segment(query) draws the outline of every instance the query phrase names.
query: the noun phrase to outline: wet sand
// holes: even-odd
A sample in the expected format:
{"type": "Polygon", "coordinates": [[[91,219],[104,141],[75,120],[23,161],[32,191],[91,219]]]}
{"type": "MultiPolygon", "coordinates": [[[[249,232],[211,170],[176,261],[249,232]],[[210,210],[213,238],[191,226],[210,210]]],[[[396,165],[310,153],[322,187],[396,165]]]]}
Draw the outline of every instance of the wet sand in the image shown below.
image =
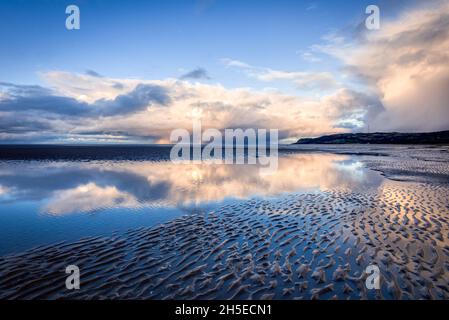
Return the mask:
{"type": "Polygon", "coordinates": [[[362,160],[369,168],[380,171],[389,178],[380,186],[351,190],[343,187],[321,192],[306,192],[281,196],[267,200],[245,200],[213,210],[180,217],[155,227],[130,230],[125,234],[102,238],[86,238],[74,243],[59,243],[0,258],[0,298],[5,299],[449,299],[449,184],[447,179],[449,152],[416,151],[391,153],[380,156],[362,153],[362,160]],[[65,267],[71,264],[79,266],[81,273],[81,290],[68,291],[65,287],[65,267]],[[365,287],[366,266],[376,264],[381,272],[380,290],[370,290],[365,287]]]}

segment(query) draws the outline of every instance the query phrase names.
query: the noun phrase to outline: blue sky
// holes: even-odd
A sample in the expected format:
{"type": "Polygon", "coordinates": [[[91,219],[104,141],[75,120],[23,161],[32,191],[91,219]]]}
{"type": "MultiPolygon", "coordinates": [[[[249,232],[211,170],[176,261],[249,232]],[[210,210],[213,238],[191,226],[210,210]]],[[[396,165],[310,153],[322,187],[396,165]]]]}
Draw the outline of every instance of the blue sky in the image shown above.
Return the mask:
{"type": "MultiPolygon", "coordinates": [[[[168,130],[180,125],[180,113],[200,105],[213,114],[207,123],[222,129],[226,126],[280,127],[285,139],[348,131],[365,131],[368,123],[379,130],[415,131],[445,128],[447,123],[439,121],[448,107],[437,105],[434,126],[422,126],[419,119],[400,120],[407,102],[405,98],[398,102],[396,94],[388,91],[396,82],[403,83],[405,89],[418,93],[417,84],[396,80],[397,68],[401,67],[405,52],[422,52],[415,65],[423,64],[421,70],[407,70],[418,74],[427,68],[422,58],[445,50],[445,41],[427,44],[418,37],[446,19],[447,8],[443,1],[387,0],[378,1],[352,0],[318,1],[280,0],[177,0],[151,1],[87,0],[55,1],[9,0],[0,2],[0,85],[0,137],[0,141],[65,141],[67,129],[74,140],[90,132],[102,132],[102,138],[109,139],[132,137],[136,139],[158,137],[165,141],[168,130]],[[382,28],[374,33],[364,30],[365,8],[374,2],[381,10],[382,28]],[[81,29],[68,31],[65,27],[65,7],[71,4],[77,5],[81,12],[81,29]],[[145,131],[132,117],[142,116],[146,107],[154,119],[158,117],[166,125],[160,133],[156,132],[157,124],[148,124],[153,127],[145,131]],[[124,111],[123,101],[142,96],[143,91],[149,100],[132,101],[130,109],[137,114],[124,111]],[[396,43],[400,36],[416,32],[416,39],[399,47],[396,43]],[[116,115],[128,115],[127,124],[119,123],[107,107],[120,110],[116,115]],[[19,115],[30,121],[30,132],[14,123],[19,115]],[[406,12],[416,14],[416,30],[406,30],[410,19],[406,12]],[[36,120],[47,131],[40,136],[34,127],[36,120]],[[439,16],[430,21],[428,10],[436,10],[439,16]],[[85,108],[99,108],[75,119],[85,108]],[[54,116],[66,107],[63,102],[69,106],[61,119],[54,116]],[[242,114],[253,114],[253,119],[242,120],[242,114]],[[47,113],[34,120],[36,110],[47,113]],[[281,121],[283,114],[294,122],[281,121]],[[165,96],[149,97],[154,91],[165,96]],[[39,86],[39,90],[31,89],[26,85],[39,86]],[[81,123],[91,123],[80,130],[81,123]]],[[[447,38],[443,27],[438,35],[443,41],[447,38]]],[[[435,74],[430,83],[442,75],[435,74]]]]}
{"type": "Polygon", "coordinates": [[[256,66],[265,66],[276,69],[325,70],[338,68],[332,58],[313,66],[301,58],[301,51],[316,43],[323,35],[356,23],[363,17],[365,7],[371,1],[293,1],[215,0],[191,1],[187,0],[141,1],[99,0],[81,1],[10,1],[0,2],[0,35],[5,48],[0,51],[0,79],[16,83],[29,84],[39,83],[38,71],[61,70],[80,72],[90,69],[109,77],[164,78],[179,76],[185,70],[202,67],[208,70],[212,79],[229,86],[256,86],[260,84],[243,79],[230,70],[226,70],[220,62],[223,57],[244,61],[256,66]],[[81,29],[76,31],[65,30],[65,7],[70,4],[78,5],[81,12],[81,29]]]}

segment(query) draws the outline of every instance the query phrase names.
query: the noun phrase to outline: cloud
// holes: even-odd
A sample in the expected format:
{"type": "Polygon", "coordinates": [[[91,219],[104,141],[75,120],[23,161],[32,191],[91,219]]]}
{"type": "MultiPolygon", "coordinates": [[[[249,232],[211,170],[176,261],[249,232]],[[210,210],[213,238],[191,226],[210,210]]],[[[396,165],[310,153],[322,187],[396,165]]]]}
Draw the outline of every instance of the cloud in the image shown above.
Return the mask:
{"type": "Polygon", "coordinates": [[[209,80],[210,78],[208,75],[207,71],[203,68],[197,68],[193,70],[189,72],[188,72],[180,77],[180,79],[204,79],[209,80]]]}
{"type": "Polygon", "coordinates": [[[54,113],[68,115],[74,115],[89,111],[88,105],[73,98],[53,95],[50,90],[36,86],[23,86],[6,84],[2,87],[8,89],[7,92],[6,97],[0,100],[0,111],[40,111],[48,113],[54,113]]]}
{"type": "Polygon", "coordinates": [[[334,88],[338,85],[332,74],[328,72],[291,72],[272,70],[267,70],[255,76],[260,80],[265,81],[286,80],[291,81],[295,84],[297,88],[313,90],[314,89],[320,89],[324,90],[334,88]]]}
{"type": "MultiPolygon", "coordinates": [[[[81,74],[71,74],[64,72],[57,72],[45,77],[51,89],[33,87],[9,86],[5,91],[5,97],[0,100],[0,111],[8,115],[2,122],[3,128],[9,128],[0,133],[0,139],[8,141],[17,141],[22,137],[24,141],[38,141],[49,142],[53,141],[74,143],[79,142],[159,142],[168,143],[171,131],[179,128],[192,129],[192,110],[202,109],[202,128],[215,128],[221,130],[228,128],[279,128],[281,139],[320,135],[347,131],[338,126],[338,118],[351,118],[351,111],[359,116],[362,112],[354,106],[348,106],[344,104],[357,104],[358,98],[351,99],[347,96],[356,95],[354,91],[328,95],[315,99],[284,94],[278,91],[268,90],[257,91],[244,88],[229,89],[217,84],[192,83],[175,79],[155,80],[118,79],[92,77],[81,74]],[[15,119],[27,119],[22,126],[15,119]],[[116,83],[120,84],[119,88],[110,85],[116,83]],[[342,107],[346,112],[338,112],[342,107]],[[98,98],[92,101],[92,97],[98,98]]],[[[275,77],[289,77],[290,75],[270,74],[275,77]]]]}
{"type": "Polygon", "coordinates": [[[10,113],[0,112],[0,134],[19,134],[33,132],[42,132],[48,130],[52,128],[51,124],[44,119],[34,116],[27,114],[22,114],[21,117],[17,117],[18,113],[10,113]]]}
{"type": "Polygon", "coordinates": [[[101,75],[95,71],[87,69],[85,73],[90,76],[95,77],[102,77],[102,75],[101,75]]]}
{"type": "Polygon", "coordinates": [[[384,108],[382,112],[370,115],[366,120],[372,129],[379,131],[433,131],[449,129],[449,2],[435,2],[436,7],[425,8],[421,6],[404,12],[394,20],[382,21],[381,29],[377,31],[363,31],[356,41],[350,41],[343,37],[334,35],[323,45],[314,46],[315,50],[334,56],[344,63],[346,70],[360,81],[366,85],[367,90],[375,92],[384,108]]]}
{"type": "Polygon", "coordinates": [[[379,100],[377,96],[359,92],[348,89],[340,89],[333,94],[334,95],[327,96],[322,99],[322,103],[327,106],[328,106],[326,111],[329,118],[334,119],[336,127],[342,128],[359,129],[364,126],[368,119],[374,118],[386,110],[379,100]]]}
{"type": "Polygon", "coordinates": [[[72,97],[59,96],[49,90],[38,87],[20,86],[7,84],[7,86],[13,89],[8,91],[5,99],[0,100],[0,111],[41,111],[47,113],[51,113],[68,116],[98,116],[117,115],[131,113],[147,108],[153,103],[163,105],[169,103],[169,97],[165,88],[156,85],[144,84],[139,84],[131,91],[117,96],[113,99],[100,99],[92,103],[88,103],[76,99],[72,97]]]}
{"type": "Polygon", "coordinates": [[[254,68],[253,67],[246,63],[238,60],[235,60],[227,58],[223,58],[222,60],[221,58],[221,62],[228,67],[249,68],[248,69],[254,68]]]}
{"type": "Polygon", "coordinates": [[[147,84],[138,84],[135,89],[128,93],[117,96],[114,100],[108,100],[104,99],[98,100],[94,103],[93,113],[103,115],[115,115],[126,114],[140,111],[148,107],[153,103],[161,105],[166,105],[169,103],[170,99],[166,88],[160,86],[147,84]]]}
{"type": "Polygon", "coordinates": [[[93,103],[98,100],[103,99],[113,100],[118,95],[126,93],[133,90],[141,81],[137,79],[119,79],[103,77],[100,78],[85,74],[74,73],[59,71],[52,71],[40,73],[41,78],[43,79],[44,83],[51,87],[53,93],[62,96],[72,97],[78,100],[89,103],[93,103]]]}
{"type": "Polygon", "coordinates": [[[302,55],[303,60],[307,61],[308,62],[313,63],[322,61],[323,60],[312,53],[310,52],[303,52],[302,55]]]}
{"type": "Polygon", "coordinates": [[[264,82],[281,81],[288,81],[294,84],[298,89],[305,90],[328,90],[337,87],[338,84],[333,75],[329,72],[314,72],[292,71],[275,70],[270,68],[252,66],[246,63],[237,60],[225,59],[220,60],[228,67],[233,67],[242,70],[250,77],[264,82]]]}
{"type": "Polygon", "coordinates": [[[43,95],[48,94],[52,91],[48,89],[37,85],[19,85],[11,83],[5,82],[0,82],[0,92],[6,95],[2,98],[4,99],[8,97],[8,95],[9,95],[16,96],[22,95],[24,96],[43,95]],[[5,93],[9,94],[7,95],[5,93]]]}
{"type": "MultiPolygon", "coordinates": [[[[6,83],[0,83],[0,92],[4,92],[0,98],[0,141],[13,143],[50,142],[126,142],[153,137],[152,135],[128,133],[127,128],[130,124],[121,130],[106,125],[104,129],[100,124],[109,122],[111,118],[137,114],[146,110],[151,107],[164,107],[170,103],[170,98],[166,88],[156,84],[139,83],[130,91],[119,94],[112,98],[102,98],[90,103],[84,101],[83,96],[74,97],[62,95],[57,91],[37,86],[25,86],[6,83]]],[[[106,92],[100,93],[96,90],[97,86],[93,86],[90,90],[105,96],[111,96],[106,92]]],[[[87,95],[93,95],[86,88],[87,95]]],[[[121,85],[122,91],[127,86],[121,85]]],[[[115,88],[107,87],[115,92],[115,88]]],[[[70,91],[69,87],[63,91],[70,91]]]]}

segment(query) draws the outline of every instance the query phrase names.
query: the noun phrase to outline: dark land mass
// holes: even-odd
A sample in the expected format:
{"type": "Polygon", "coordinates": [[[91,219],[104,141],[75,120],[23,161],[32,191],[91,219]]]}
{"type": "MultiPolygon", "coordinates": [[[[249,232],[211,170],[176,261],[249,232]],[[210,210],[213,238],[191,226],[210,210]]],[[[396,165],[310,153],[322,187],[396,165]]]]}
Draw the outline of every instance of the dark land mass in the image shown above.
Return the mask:
{"type": "Polygon", "coordinates": [[[439,131],[441,132],[419,133],[400,133],[396,132],[386,133],[353,133],[329,135],[316,138],[308,138],[300,139],[294,144],[449,144],[449,131],[439,131]]]}

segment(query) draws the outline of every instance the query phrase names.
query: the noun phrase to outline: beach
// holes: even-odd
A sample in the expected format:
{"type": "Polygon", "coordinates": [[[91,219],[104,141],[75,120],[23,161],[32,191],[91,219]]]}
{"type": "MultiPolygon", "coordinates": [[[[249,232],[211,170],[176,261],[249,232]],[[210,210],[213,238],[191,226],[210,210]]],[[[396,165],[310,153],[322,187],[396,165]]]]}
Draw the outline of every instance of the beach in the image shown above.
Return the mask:
{"type": "Polygon", "coordinates": [[[75,218],[80,229],[87,225],[99,229],[91,221],[93,217],[109,227],[98,233],[67,233],[45,240],[37,230],[26,247],[11,248],[20,235],[20,229],[10,234],[11,247],[2,249],[0,260],[0,299],[279,299],[298,300],[321,299],[449,299],[449,146],[383,146],[379,145],[307,146],[280,147],[278,171],[265,178],[252,166],[173,165],[163,156],[134,159],[55,160],[4,159],[0,163],[0,208],[3,217],[8,214],[4,208],[14,202],[34,202],[36,206],[29,206],[44,222],[56,228],[73,228],[75,218]],[[81,271],[80,290],[66,290],[66,265],[77,265],[81,271]],[[367,267],[375,265],[380,270],[379,289],[367,288],[367,267]],[[32,184],[54,174],[60,176],[46,181],[60,181],[35,190],[32,184]],[[161,218],[152,220],[146,216],[157,209],[161,218]],[[125,210],[120,216],[114,216],[113,210],[125,210]],[[124,221],[128,215],[134,215],[129,225],[124,221]],[[119,222],[110,221],[112,215],[119,222]]]}

